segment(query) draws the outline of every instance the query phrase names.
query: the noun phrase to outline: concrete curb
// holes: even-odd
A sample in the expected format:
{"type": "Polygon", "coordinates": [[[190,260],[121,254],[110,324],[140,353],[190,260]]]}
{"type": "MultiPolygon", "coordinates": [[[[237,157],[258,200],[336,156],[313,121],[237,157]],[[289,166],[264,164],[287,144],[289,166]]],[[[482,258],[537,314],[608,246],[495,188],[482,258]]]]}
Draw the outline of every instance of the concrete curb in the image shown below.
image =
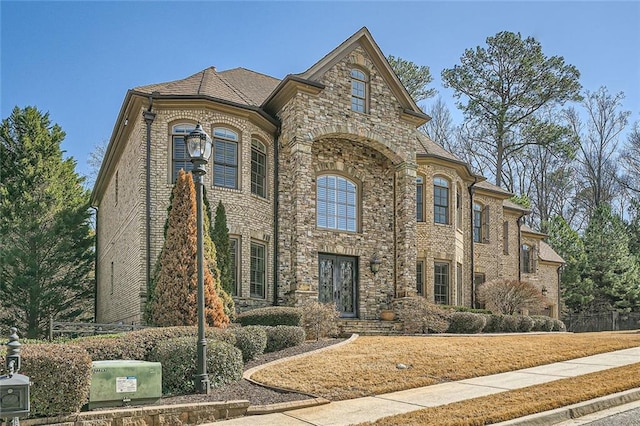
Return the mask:
{"type": "Polygon", "coordinates": [[[556,409],[519,418],[495,424],[505,426],[509,425],[536,426],[548,425],[579,418],[583,416],[632,402],[640,400],[640,388],[633,389],[579,403],[556,409]]]}

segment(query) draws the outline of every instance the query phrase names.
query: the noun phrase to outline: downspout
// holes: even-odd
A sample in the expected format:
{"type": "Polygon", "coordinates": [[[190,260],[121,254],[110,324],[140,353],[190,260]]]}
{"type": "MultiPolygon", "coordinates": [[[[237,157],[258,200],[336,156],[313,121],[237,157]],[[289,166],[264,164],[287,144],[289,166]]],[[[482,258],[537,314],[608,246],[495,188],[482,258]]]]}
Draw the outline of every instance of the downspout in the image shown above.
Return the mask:
{"type": "Polygon", "coordinates": [[[474,188],[478,181],[477,177],[474,176],[474,181],[468,188],[470,199],[469,203],[470,207],[470,259],[471,263],[470,267],[471,271],[470,275],[471,287],[471,308],[475,308],[476,304],[475,266],[474,241],[474,212],[473,208],[475,188],[474,188]]]}
{"type": "Polygon", "coordinates": [[[393,278],[394,298],[403,297],[407,295],[405,294],[401,295],[398,291],[397,284],[398,286],[397,280],[398,270],[397,266],[398,262],[397,255],[397,247],[398,243],[397,234],[397,180],[397,167],[393,175],[393,218],[392,222],[393,232],[393,266],[394,264],[393,273],[393,278]]]}
{"type": "Polygon", "coordinates": [[[153,94],[149,96],[149,106],[147,110],[142,113],[146,124],[146,189],[145,187],[146,198],[146,279],[147,298],[151,279],[151,126],[156,116],[156,114],[152,112],[153,100],[153,94]]]}
{"type": "Polygon", "coordinates": [[[98,296],[98,251],[99,253],[98,244],[98,207],[92,206],[88,206],[94,210],[95,224],[95,230],[94,239],[95,237],[94,246],[94,319],[94,323],[97,323],[98,296]]]}
{"type": "Polygon", "coordinates": [[[273,260],[273,278],[274,282],[273,301],[274,307],[279,304],[278,296],[279,290],[279,271],[278,267],[279,259],[279,216],[278,212],[279,208],[279,143],[280,127],[278,127],[274,139],[274,176],[273,213],[274,217],[273,232],[274,233],[273,240],[274,251],[273,260]]]}

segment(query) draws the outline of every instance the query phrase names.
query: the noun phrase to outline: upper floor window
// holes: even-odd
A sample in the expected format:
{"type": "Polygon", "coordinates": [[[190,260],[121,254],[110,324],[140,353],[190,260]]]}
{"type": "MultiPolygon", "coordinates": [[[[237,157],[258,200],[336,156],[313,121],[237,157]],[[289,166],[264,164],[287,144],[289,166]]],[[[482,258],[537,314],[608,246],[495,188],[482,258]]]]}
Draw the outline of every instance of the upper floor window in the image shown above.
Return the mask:
{"type": "Polygon", "coordinates": [[[317,183],[317,195],[316,199],[317,213],[317,227],[324,228],[349,231],[355,232],[357,228],[357,187],[355,183],[341,176],[329,175],[318,176],[317,183]]]}
{"type": "Polygon", "coordinates": [[[489,206],[484,206],[478,203],[473,203],[473,241],[476,242],[489,243],[489,206]]]}
{"type": "Polygon", "coordinates": [[[537,269],[537,256],[536,247],[527,244],[523,244],[521,248],[521,268],[523,273],[535,273],[537,269]]]}
{"type": "Polygon", "coordinates": [[[424,181],[422,177],[418,176],[416,179],[416,217],[418,222],[424,222],[424,181]]]}
{"type": "Polygon", "coordinates": [[[362,71],[358,69],[351,69],[351,109],[358,112],[366,113],[367,80],[367,75],[362,71]]]}
{"type": "Polygon", "coordinates": [[[463,225],[462,224],[462,215],[463,217],[462,210],[462,190],[460,186],[461,185],[457,185],[456,190],[456,225],[458,229],[462,229],[463,225]]]}
{"type": "Polygon", "coordinates": [[[177,124],[172,127],[172,182],[177,181],[178,172],[182,169],[188,172],[192,169],[192,165],[189,154],[186,148],[185,141],[185,136],[195,129],[195,125],[187,123],[185,124],[177,124]]]}
{"type": "Polygon", "coordinates": [[[266,197],[266,149],[264,144],[258,140],[252,138],[251,147],[251,192],[261,197],[266,197]]]}
{"type": "Polygon", "coordinates": [[[503,225],[503,254],[508,255],[509,253],[509,222],[504,220],[503,225]]]}
{"type": "Polygon", "coordinates": [[[213,172],[213,184],[216,186],[238,189],[238,134],[226,128],[215,128],[213,140],[214,149],[213,172]]]}
{"type": "Polygon", "coordinates": [[[449,224],[449,183],[446,179],[439,177],[435,177],[433,183],[434,181],[434,223],[449,224]]]}

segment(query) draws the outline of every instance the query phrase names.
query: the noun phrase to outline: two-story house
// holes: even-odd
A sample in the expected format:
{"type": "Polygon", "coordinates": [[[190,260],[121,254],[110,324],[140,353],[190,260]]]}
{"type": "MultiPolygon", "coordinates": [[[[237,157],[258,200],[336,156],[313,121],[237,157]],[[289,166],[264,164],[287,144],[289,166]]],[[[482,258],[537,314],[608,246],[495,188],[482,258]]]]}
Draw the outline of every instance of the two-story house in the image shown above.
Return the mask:
{"type": "Polygon", "coordinates": [[[558,303],[557,270],[563,261],[542,240],[542,235],[521,227],[521,219],[528,211],[508,201],[510,194],[472,173],[468,166],[415,129],[429,119],[410,97],[366,28],[361,29],[302,74],[291,74],[280,80],[242,68],[218,72],[213,66],[181,80],[138,87],[127,91],[91,199],[97,211],[96,321],[141,323],[150,276],[163,244],[163,231],[170,194],[179,169],[191,169],[183,138],[200,123],[213,139],[213,151],[204,179],[212,207],[221,199],[226,208],[234,269],[234,298],[239,309],[276,304],[299,305],[309,299],[335,303],[344,318],[376,319],[389,299],[419,294],[437,303],[473,306],[477,285],[494,278],[528,278],[546,290],[556,316],[558,303]],[[541,259],[531,260],[524,271],[520,253],[526,245],[541,259]]]}

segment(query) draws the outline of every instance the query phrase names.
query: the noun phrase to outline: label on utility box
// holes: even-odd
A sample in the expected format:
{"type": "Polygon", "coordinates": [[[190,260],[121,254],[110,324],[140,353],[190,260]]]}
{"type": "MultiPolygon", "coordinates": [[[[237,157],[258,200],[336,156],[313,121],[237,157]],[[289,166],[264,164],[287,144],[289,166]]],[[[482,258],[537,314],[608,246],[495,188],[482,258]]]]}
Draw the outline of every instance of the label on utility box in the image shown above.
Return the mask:
{"type": "Polygon", "coordinates": [[[116,393],[129,393],[137,391],[137,378],[134,376],[129,376],[125,377],[116,377],[116,393]]]}

